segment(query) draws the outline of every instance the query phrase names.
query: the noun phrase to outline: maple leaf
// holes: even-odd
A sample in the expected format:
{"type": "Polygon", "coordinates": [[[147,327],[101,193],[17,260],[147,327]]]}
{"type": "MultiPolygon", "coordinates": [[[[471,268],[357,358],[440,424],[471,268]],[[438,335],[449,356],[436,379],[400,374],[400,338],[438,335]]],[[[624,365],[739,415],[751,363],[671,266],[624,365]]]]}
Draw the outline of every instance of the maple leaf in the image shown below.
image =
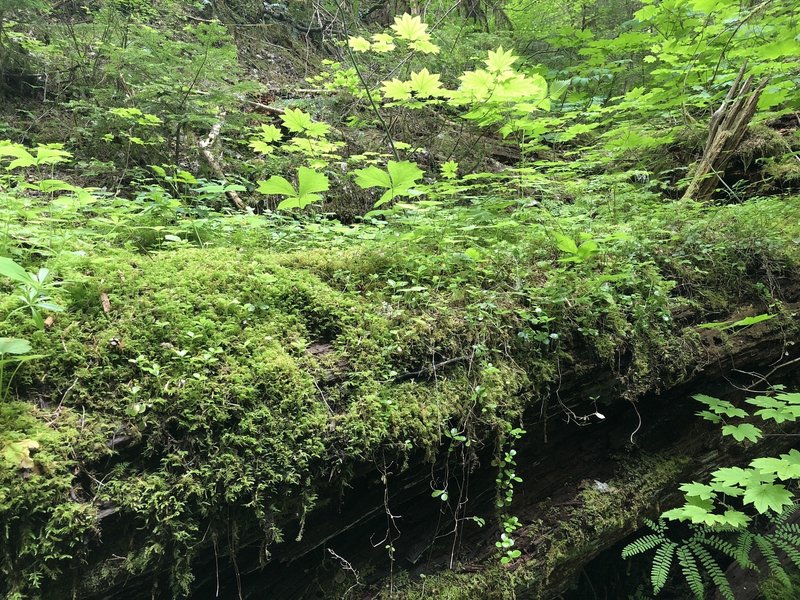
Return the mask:
{"type": "Polygon", "coordinates": [[[421,71],[411,74],[409,84],[410,89],[415,93],[418,98],[428,98],[434,96],[439,96],[442,89],[439,74],[433,74],[429,73],[428,69],[424,67],[421,71]]]}
{"type": "Polygon", "coordinates": [[[410,99],[411,95],[411,91],[409,82],[402,81],[396,78],[390,81],[384,81],[381,89],[385,98],[395,101],[401,102],[410,99]]]}
{"type": "Polygon", "coordinates": [[[371,48],[371,44],[368,40],[361,36],[351,37],[348,40],[348,46],[353,50],[359,52],[368,52],[371,48]]]}
{"type": "Polygon", "coordinates": [[[496,51],[488,51],[488,57],[485,62],[489,71],[495,73],[501,73],[510,70],[513,63],[517,61],[519,57],[515,57],[512,50],[505,51],[501,45],[496,51]]]}
{"type": "Polygon", "coordinates": [[[372,36],[372,48],[375,52],[384,53],[389,52],[395,49],[394,39],[391,35],[384,33],[377,33],[372,36]]]}
{"type": "Polygon", "coordinates": [[[400,38],[411,42],[426,39],[430,36],[427,32],[428,25],[422,22],[420,17],[411,15],[407,13],[394,18],[394,23],[391,27],[400,38]]]}
{"type": "Polygon", "coordinates": [[[783,507],[793,504],[793,499],[792,495],[782,484],[766,484],[751,486],[746,489],[743,500],[747,504],[753,504],[758,512],[763,513],[771,510],[779,514],[783,512],[783,507]]]}

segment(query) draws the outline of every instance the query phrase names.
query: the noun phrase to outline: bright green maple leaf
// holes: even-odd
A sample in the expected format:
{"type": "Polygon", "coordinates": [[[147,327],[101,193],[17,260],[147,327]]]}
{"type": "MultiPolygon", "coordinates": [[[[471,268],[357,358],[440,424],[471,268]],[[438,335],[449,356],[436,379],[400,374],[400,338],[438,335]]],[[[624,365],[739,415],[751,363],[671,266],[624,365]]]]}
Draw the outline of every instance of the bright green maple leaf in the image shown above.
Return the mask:
{"type": "Polygon", "coordinates": [[[411,92],[410,83],[395,78],[390,81],[384,81],[381,89],[385,98],[400,102],[408,100],[411,98],[411,92]]]}
{"type": "Polygon", "coordinates": [[[368,52],[371,48],[371,44],[368,40],[361,36],[355,37],[349,37],[348,42],[348,46],[353,50],[359,52],[368,52]]]}
{"type": "Polygon", "coordinates": [[[395,49],[394,38],[390,35],[386,33],[377,33],[372,36],[372,48],[375,52],[384,53],[389,52],[395,49]]]}
{"type": "Polygon", "coordinates": [[[777,484],[762,484],[755,486],[751,486],[746,489],[743,500],[747,504],[753,504],[760,514],[771,510],[779,514],[783,512],[783,507],[793,504],[793,496],[783,485],[777,484]]]}
{"type": "Polygon", "coordinates": [[[279,141],[283,138],[283,134],[279,128],[274,125],[270,124],[261,125],[260,131],[260,135],[263,141],[270,143],[279,141]]]}
{"type": "Polygon", "coordinates": [[[752,442],[758,441],[763,435],[761,430],[753,425],[748,423],[744,423],[739,425],[725,425],[722,429],[722,434],[733,436],[736,441],[741,442],[746,439],[752,442]]]}
{"type": "Polygon", "coordinates": [[[428,39],[429,35],[427,32],[428,25],[422,22],[420,17],[411,15],[407,13],[400,16],[395,16],[394,23],[391,27],[399,38],[409,41],[412,41],[428,39]]]}
{"type": "Polygon", "coordinates": [[[422,39],[411,42],[409,45],[412,49],[418,52],[425,54],[438,54],[440,50],[439,46],[431,42],[430,39],[422,39]]]}
{"type": "Polygon", "coordinates": [[[800,478],[800,452],[793,448],[788,454],[783,454],[780,458],[770,457],[764,457],[755,459],[751,462],[751,466],[762,473],[775,474],[780,480],[795,479],[800,478]]]}
{"type": "Polygon", "coordinates": [[[420,71],[411,74],[408,84],[409,89],[414,92],[418,98],[427,98],[441,95],[442,88],[439,74],[431,74],[426,67],[420,71]]]}
{"type": "Polygon", "coordinates": [[[281,119],[288,130],[295,133],[301,133],[309,129],[313,125],[313,121],[311,115],[299,109],[287,108],[281,118],[281,119]]]}
{"type": "Polygon", "coordinates": [[[501,73],[510,70],[512,66],[519,58],[514,55],[512,50],[505,51],[501,45],[496,51],[489,51],[487,60],[485,62],[489,71],[495,73],[501,73]]]}
{"type": "Polygon", "coordinates": [[[738,510],[731,509],[726,511],[722,516],[723,520],[722,524],[737,528],[745,527],[750,523],[751,519],[748,515],[738,510]]]}
{"type": "Polygon", "coordinates": [[[455,161],[450,161],[443,163],[440,167],[440,171],[443,178],[451,180],[456,178],[459,164],[455,161]]]}
{"type": "Polygon", "coordinates": [[[715,490],[711,486],[695,482],[694,482],[681,485],[679,489],[685,492],[686,496],[696,497],[702,500],[709,500],[715,497],[715,490]]]}

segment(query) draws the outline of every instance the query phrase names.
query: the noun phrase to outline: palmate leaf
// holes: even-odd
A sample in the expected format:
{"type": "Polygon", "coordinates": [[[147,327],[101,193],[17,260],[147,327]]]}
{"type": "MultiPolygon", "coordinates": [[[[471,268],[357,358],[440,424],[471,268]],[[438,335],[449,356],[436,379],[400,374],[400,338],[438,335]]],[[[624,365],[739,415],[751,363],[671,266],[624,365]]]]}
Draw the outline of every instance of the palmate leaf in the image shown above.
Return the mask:
{"type": "Polygon", "coordinates": [[[746,439],[752,442],[755,442],[763,436],[762,430],[749,423],[744,423],[739,425],[725,425],[722,429],[722,434],[733,436],[736,441],[741,442],[746,439]]]}
{"type": "Polygon", "coordinates": [[[440,74],[431,74],[426,67],[420,71],[412,73],[410,77],[409,87],[415,94],[419,98],[428,98],[442,95],[443,90],[441,86],[440,78],[440,74]]]}
{"type": "Polygon", "coordinates": [[[679,489],[685,492],[687,496],[692,496],[700,498],[702,500],[710,500],[716,496],[715,489],[708,485],[695,482],[680,485],[679,489]]]}
{"type": "Polygon", "coordinates": [[[327,176],[312,169],[305,167],[298,168],[298,190],[300,199],[306,199],[313,198],[312,202],[317,200],[322,197],[317,193],[329,190],[329,180],[327,176]]]}
{"type": "Polygon", "coordinates": [[[501,73],[510,70],[512,66],[518,59],[518,57],[514,55],[512,50],[505,51],[501,45],[497,50],[488,52],[488,57],[485,62],[489,71],[495,73],[501,73]]]}
{"type": "Polygon", "coordinates": [[[800,452],[793,448],[788,454],[783,454],[780,458],[770,457],[764,457],[755,459],[751,462],[751,466],[763,473],[774,473],[779,479],[783,480],[800,478],[800,452]]]}
{"type": "Polygon", "coordinates": [[[361,36],[355,37],[351,36],[348,40],[348,46],[353,50],[359,52],[368,52],[371,48],[371,44],[368,40],[361,36]]]}
{"type": "Polygon", "coordinates": [[[298,184],[297,190],[288,180],[280,176],[273,176],[267,181],[259,182],[258,191],[262,193],[287,196],[287,198],[280,202],[277,207],[280,210],[296,208],[303,208],[323,198],[319,193],[329,189],[329,181],[327,176],[307,167],[300,167],[297,174],[298,184]]]}
{"type": "Polygon", "coordinates": [[[765,513],[771,510],[779,514],[783,511],[784,507],[793,504],[793,499],[792,495],[783,485],[768,483],[758,485],[748,486],[743,497],[743,501],[747,504],[753,504],[756,509],[760,513],[765,513]]]}
{"type": "Polygon", "coordinates": [[[429,39],[429,34],[427,33],[428,25],[422,22],[420,17],[411,15],[407,13],[400,16],[395,16],[394,23],[391,27],[399,38],[409,41],[425,40],[429,39]]]}
{"type": "Polygon", "coordinates": [[[295,133],[301,133],[309,129],[313,125],[313,121],[311,115],[299,109],[295,109],[287,108],[281,118],[281,119],[288,130],[295,133]]]}
{"type": "Polygon", "coordinates": [[[269,180],[259,182],[258,191],[263,194],[272,194],[279,195],[296,196],[297,192],[292,184],[282,176],[278,176],[272,175],[269,180]]]}

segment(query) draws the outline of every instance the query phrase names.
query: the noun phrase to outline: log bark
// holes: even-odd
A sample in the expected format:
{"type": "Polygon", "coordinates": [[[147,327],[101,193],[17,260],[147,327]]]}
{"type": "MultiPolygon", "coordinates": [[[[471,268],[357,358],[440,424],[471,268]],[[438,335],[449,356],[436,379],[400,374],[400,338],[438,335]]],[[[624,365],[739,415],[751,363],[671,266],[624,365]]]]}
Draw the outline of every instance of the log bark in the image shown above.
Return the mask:
{"type": "Polygon", "coordinates": [[[758,101],[769,80],[763,77],[754,88],[754,80],[752,75],[743,80],[747,66],[746,62],[741,68],[726,97],[720,106],[713,114],[710,122],[709,133],[702,157],[697,165],[692,179],[683,198],[705,201],[711,198],[732,155],[738,147],[747,131],[750,122],[757,108],[758,101]]]}

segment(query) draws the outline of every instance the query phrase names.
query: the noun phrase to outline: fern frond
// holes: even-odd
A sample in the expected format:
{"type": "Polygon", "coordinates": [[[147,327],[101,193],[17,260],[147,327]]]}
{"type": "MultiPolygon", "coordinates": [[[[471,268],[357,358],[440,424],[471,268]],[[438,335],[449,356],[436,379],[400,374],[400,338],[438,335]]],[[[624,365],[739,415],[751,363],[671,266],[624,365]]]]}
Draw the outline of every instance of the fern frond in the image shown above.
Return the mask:
{"type": "Polygon", "coordinates": [[[646,535],[632,542],[624,547],[622,551],[622,558],[628,558],[651,550],[670,541],[661,533],[655,533],[646,535]]]}
{"type": "Polygon", "coordinates": [[[800,525],[793,523],[783,523],[777,527],[771,537],[777,537],[796,547],[800,547],[800,525]]]}
{"type": "Polygon", "coordinates": [[[754,537],[753,533],[747,530],[742,530],[737,537],[735,545],[737,554],[742,557],[746,557],[749,565],[753,566],[749,568],[757,568],[754,563],[750,560],[750,555],[752,551],[754,541],[754,537]]]}
{"type": "Polygon", "coordinates": [[[672,564],[674,555],[678,545],[673,542],[668,542],[659,546],[654,556],[651,571],[651,580],[654,594],[658,594],[664,587],[667,581],[672,564]]]}
{"type": "Polygon", "coordinates": [[[703,600],[705,593],[702,577],[699,570],[694,556],[688,546],[680,546],[677,550],[677,557],[688,586],[697,600],[703,600]]]}
{"type": "Polygon", "coordinates": [[[752,535],[747,543],[742,547],[734,544],[715,535],[709,535],[707,536],[698,536],[696,541],[708,547],[729,557],[737,563],[741,567],[747,569],[757,569],[757,567],[748,556],[752,547],[752,535]]]}
{"type": "Polygon", "coordinates": [[[772,538],[772,541],[775,546],[784,552],[794,565],[796,568],[800,569],[800,550],[794,545],[781,538],[772,538]]]}
{"type": "Polygon", "coordinates": [[[789,586],[791,585],[790,579],[782,566],[771,541],[766,536],[760,535],[754,535],[754,541],[759,550],[766,561],[771,574],[780,580],[784,585],[789,586]]]}
{"type": "Polygon", "coordinates": [[[782,512],[772,517],[772,521],[776,524],[780,525],[785,524],[788,519],[800,508],[800,504],[795,503],[784,508],[782,512]]]}
{"type": "Polygon", "coordinates": [[[694,554],[696,556],[718,590],[725,600],[735,600],[734,594],[729,582],[722,569],[714,557],[708,551],[705,547],[698,542],[692,542],[688,546],[694,554]]]}

